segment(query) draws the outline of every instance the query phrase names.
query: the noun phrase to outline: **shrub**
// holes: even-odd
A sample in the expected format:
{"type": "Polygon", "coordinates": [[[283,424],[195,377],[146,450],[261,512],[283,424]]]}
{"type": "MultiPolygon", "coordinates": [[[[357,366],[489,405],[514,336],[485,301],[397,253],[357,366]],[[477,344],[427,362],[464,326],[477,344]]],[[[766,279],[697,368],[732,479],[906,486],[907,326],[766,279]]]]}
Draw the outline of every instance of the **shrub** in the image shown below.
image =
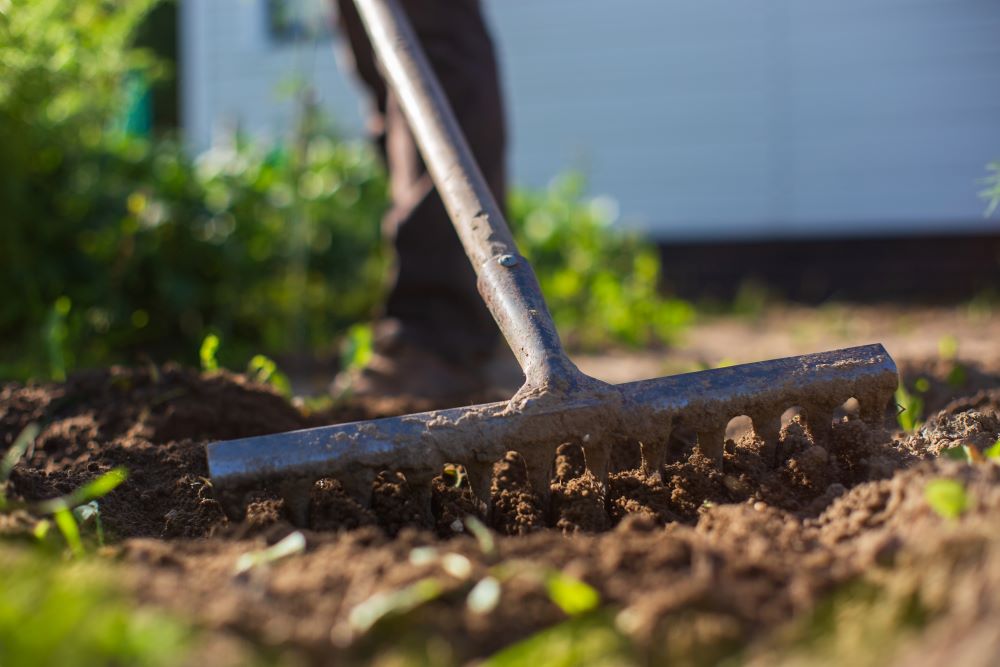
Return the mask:
{"type": "Polygon", "coordinates": [[[616,214],[614,201],[604,198],[583,198],[584,180],[579,174],[569,174],[555,180],[547,190],[537,192],[525,190],[515,191],[510,200],[510,221],[522,251],[533,264],[557,326],[570,347],[592,349],[612,344],[643,345],[666,342],[693,319],[694,311],[687,301],[661,296],[660,291],[660,262],[656,247],[637,234],[619,231],[612,227],[616,214]]]}
{"type": "MultiPolygon", "coordinates": [[[[5,207],[0,233],[0,279],[13,293],[0,302],[0,377],[61,376],[73,368],[148,358],[197,363],[200,344],[210,332],[220,337],[219,364],[242,368],[254,354],[312,356],[329,354],[352,323],[369,318],[380,301],[385,269],[378,222],[387,204],[386,180],[374,151],[364,143],[339,141],[317,110],[305,102],[289,142],[266,147],[239,137],[194,159],[174,139],[131,137],[121,122],[125,88],[137,75],[152,81],[163,68],[147,53],[128,46],[140,21],[156,1],[58,0],[0,0],[0,198],[5,207]]],[[[571,175],[542,192],[517,191],[511,199],[511,220],[525,254],[533,261],[558,325],[571,346],[594,347],[611,343],[644,344],[667,339],[692,316],[688,304],[658,296],[659,264],[655,249],[634,235],[615,232],[606,199],[585,200],[581,178],[571,175]]]]}

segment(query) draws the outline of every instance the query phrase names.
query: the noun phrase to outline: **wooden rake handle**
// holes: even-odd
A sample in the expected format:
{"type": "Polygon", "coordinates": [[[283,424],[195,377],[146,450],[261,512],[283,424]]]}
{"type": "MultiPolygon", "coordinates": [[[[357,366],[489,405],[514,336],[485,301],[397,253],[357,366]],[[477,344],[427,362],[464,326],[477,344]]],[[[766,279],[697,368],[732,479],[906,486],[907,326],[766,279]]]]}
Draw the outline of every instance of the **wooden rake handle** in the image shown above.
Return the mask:
{"type": "Polygon", "coordinates": [[[591,380],[579,371],[566,355],[530,264],[519,252],[503,215],[479,168],[443,91],[419,43],[406,15],[396,0],[354,0],[389,85],[396,94],[434,182],[478,278],[478,289],[526,376],[525,388],[564,393],[591,380]]]}

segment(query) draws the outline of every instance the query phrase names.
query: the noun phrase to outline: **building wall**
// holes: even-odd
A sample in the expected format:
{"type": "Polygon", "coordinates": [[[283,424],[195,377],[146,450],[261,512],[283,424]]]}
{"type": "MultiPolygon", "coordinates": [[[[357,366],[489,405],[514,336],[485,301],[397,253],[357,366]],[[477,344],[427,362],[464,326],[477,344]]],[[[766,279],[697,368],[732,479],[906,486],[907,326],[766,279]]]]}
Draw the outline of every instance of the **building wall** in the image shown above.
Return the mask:
{"type": "MultiPolygon", "coordinates": [[[[1000,158],[1000,4],[994,0],[841,0],[835,4],[792,0],[628,0],[617,4],[592,0],[486,0],[502,56],[511,114],[511,164],[514,181],[537,186],[571,166],[587,173],[593,190],[619,199],[623,224],[643,226],[665,240],[787,238],[983,231],[1000,223],[982,218],[984,204],[976,195],[987,161],[1000,158]]],[[[263,0],[187,0],[183,3],[185,122],[193,146],[205,148],[220,120],[240,118],[242,128],[274,137],[288,127],[293,103],[276,92],[291,76],[310,78],[346,133],[360,133],[359,97],[337,71],[330,43],[301,47],[279,46],[268,40],[263,0]]]]}

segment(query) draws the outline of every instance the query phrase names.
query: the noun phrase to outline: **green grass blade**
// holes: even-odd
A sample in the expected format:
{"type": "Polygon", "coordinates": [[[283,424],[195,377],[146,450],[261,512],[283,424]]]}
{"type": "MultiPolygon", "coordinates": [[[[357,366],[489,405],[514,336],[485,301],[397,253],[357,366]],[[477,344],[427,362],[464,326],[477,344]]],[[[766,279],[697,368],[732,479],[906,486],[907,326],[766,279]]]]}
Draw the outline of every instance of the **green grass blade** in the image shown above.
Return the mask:
{"type": "Polygon", "coordinates": [[[82,557],[85,553],[76,520],[72,513],[69,509],[64,507],[58,510],[54,513],[54,519],[56,524],[63,536],[72,554],[76,557],[82,557]]]}
{"type": "Polygon", "coordinates": [[[554,571],[546,577],[545,585],[550,599],[569,616],[575,616],[595,609],[600,603],[600,595],[594,588],[583,582],[560,571],[554,571]]]}
{"type": "Polygon", "coordinates": [[[925,488],[925,499],[929,506],[940,516],[947,519],[955,519],[965,512],[969,504],[968,495],[962,483],[952,479],[937,479],[929,482],[925,488]]]}
{"type": "Polygon", "coordinates": [[[20,433],[6,453],[0,463],[0,485],[7,482],[13,469],[19,461],[25,454],[34,442],[40,431],[40,426],[36,423],[30,423],[20,433]]]}

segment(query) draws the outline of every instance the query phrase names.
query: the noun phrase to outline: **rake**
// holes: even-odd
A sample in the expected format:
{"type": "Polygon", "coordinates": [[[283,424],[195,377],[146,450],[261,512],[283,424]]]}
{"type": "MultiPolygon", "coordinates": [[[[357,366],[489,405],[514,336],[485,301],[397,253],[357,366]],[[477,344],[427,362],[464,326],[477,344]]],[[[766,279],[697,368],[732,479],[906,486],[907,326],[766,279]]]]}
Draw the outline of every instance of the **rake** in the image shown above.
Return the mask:
{"type": "Polygon", "coordinates": [[[722,465],[727,424],[736,416],[750,417],[755,434],[773,450],[780,435],[782,413],[796,406],[816,442],[823,442],[831,429],[834,411],[853,397],[858,403],[861,420],[880,426],[899,380],[895,365],[883,346],[875,344],[616,385],[604,383],[581,372],[566,355],[529,262],[521,255],[407,19],[395,0],[355,0],[386,79],[396,92],[425,161],[478,278],[478,289],[524,372],[525,384],[507,401],[212,443],[207,448],[210,476],[227,512],[239,516],[242,491],[264,485],[280,490],[295,521],[305,521],[312,485],[318,478],[334,478],[364,507],[370,503],[375,476],[382,471],[402,472],[414,497],[430,497],[431,483],[447,463],[463,465],[473,492],[488,504],[494,463],[511,450],[521,454],[532,489],[541,498],[548,497],[557,447],[568,442],[582,446],[588,471],[606,482],[612,448],[628,441],[640,444],[642,470],[649,475],[658,476],[666,458],[671,432],[695,433],[699,450],[722,465]]]}

